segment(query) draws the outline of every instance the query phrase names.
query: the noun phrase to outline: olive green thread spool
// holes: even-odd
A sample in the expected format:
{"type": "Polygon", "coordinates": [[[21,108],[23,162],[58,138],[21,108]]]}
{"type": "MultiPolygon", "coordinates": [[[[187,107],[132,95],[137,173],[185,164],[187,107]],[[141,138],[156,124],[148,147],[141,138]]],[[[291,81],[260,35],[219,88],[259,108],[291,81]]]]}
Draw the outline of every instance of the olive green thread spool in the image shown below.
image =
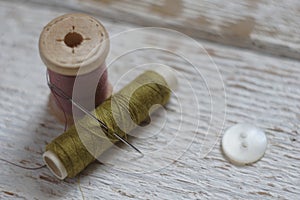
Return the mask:
{"type": "Polygon", "coordinates": [[[177,80],[172,70],[167,67],[160,67],[144,73],[139,76],[133,81],[117,93],[97,107],[93,112],[97,118],[105,123],[108,128],[108,132],[103,131],[96,120],[94,120],[87,116],[77,122],[68,130],[46,146],[46,151],[43,156],[44,161],[53,174],[60,179],[68,177],[74,177],[99,156],[119,140],[110,133],[115,132],[124,137],[136,126],[148,118],[149,114],[149,110],[153,105],[158,104],[165,105],[169,100],[171,93],[171,89],[176,89],[177,85],[177,80]],[[86,148],[86,145],[93,148],[86,148]]]}

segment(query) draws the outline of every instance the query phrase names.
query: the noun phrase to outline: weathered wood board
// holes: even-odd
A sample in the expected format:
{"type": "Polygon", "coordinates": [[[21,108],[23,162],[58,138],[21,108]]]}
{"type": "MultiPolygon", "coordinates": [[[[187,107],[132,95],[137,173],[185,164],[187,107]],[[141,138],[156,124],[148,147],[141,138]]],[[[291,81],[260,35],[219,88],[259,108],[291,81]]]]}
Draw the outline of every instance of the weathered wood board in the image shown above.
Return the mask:
{"type": "Polygon", "coordinates": [[[54,8],[61,7],[71,8],[75,11],[81,11],[108,18],[120,21],[129,22],[143,26],[154,26],[170,28],[180,31],[193,37],[204,39],[224,44],[252,49],[267,53],[299,59],[300,47],[300,1],[294,0],[288,0],[284,1],[276,0],[233,0],[229,1],[215,0],[206,1],[184,0],[146,0],[142,1],[128,0],[114,1],[116,0],[91,0],[87,1],[77,0],[70,0],[64,1],[56,0],[52,1],[34,0],[30,1],[51,6],[54,8]]]}
{"type": "MultiPolygon", "coordinates": [[[[146,163],[142,160],[128,161],[132,156],[124,151],[112,152],[110,165],[91,164],[80,176],[80,185],[77,178],[58,181],[47,168],[36,170],[26,170],[7,163],[2,159],[28,167],[36,167],[42,164],[41,156],[47,143],[62,132],[63,128],[49,112],[47,107],[49,90],[45,80],[45,68],[39,57],[38,48],[38,38],[43,27],[52,19],[60,15],[75,10],[64,7],[53,7],[25,1],[18,3],[14,1],[0,1],[0,16],[1,20],[0,29],[0,89],[0,150],[1,154],[0,199],[83,199],[158,199],[275,199],[297,199],[300,195],[300,134],[299,120],[300,116],[300,70],[298,61],[263,55],[259,53],[197,40],[193,41],[162,29],[152,31],[148,29],[132,31],[138,26],[100,18],[112,37],[111,53],[108,59],[110,80],[115,85],[123,74],[134,67],[155,62],[171,66],[178,72],[179,86],[176,94],[180,95],[183,111],[179,110],[177,100],[174,96],[166,109],[168,115],[163,134],[145,139],[139,138],[133,142],[146,153],[167,145],[174,129],[181,122],[180,135],[176,135],[177,140],[172,141],[172,148],[160,152],[161,158],[154,159],[152,163],[146,163]],[[220,147],[220,136],[226,128],[238,122],[249,122],[265,130],[269,142],[267,151],[262,160],[250,166],[238,167],[231,164],[223,157],[220,147]],[[200,43],[205,49],[195,49],[195,42],[200,43]],[[193,63],[194,67],[182,57],[173,55],[181,54],[193,63]],[[220,75],[214,70],[217,65],[220,75]],[[145,47],[137,50],[141,43],[145,47]],[[155,170],[148,172],[153,166],[155,170]],[[211,122],[211,112],[214,118],[211,122]],[[179,117],[182,112],[184,117],[179,117]]],[[[155,124],[161,124],[162,112],[158,112],[153,118],[155,124]]],[[[129,82],[126,78],[121,80],[117,88],[129,82]]],[[[157,130],[154,125],[147,130],[157,130]]],[[[140,132],[141,136],[147,136],[140,132]]]]}

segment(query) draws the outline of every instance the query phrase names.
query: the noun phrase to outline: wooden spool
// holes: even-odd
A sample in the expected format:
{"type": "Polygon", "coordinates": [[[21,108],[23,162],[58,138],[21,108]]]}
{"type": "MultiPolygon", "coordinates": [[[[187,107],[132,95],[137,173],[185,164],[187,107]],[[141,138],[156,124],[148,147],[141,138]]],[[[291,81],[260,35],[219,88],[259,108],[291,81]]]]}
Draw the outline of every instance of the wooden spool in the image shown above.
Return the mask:
{"type": "MultiPolygon", "coordinates": [[[[39,49],[41,58],[49,70],[62,75],[69,76],[76,76],[90,73],[96,70],[100,67],[105,69],[105,60],[108,54],[110,45],[109,44],[109,39],[107,31],[101,23],[92,17],[84,14],[76,13],[63,15],[54,19],[46,25],[41,33],[39,41],[39,49]]],[[[63,112],[57,104],[53,95],[51,93],[49,100],[50,111],[61,121],[65,121],[63,112]]],[[[106,97],[110,96],[111,92],[111,86],[109,85],[108,91],[106,97]]],[[[73,117],[67,114],[67,120],[73,122],[73,117]]]]}

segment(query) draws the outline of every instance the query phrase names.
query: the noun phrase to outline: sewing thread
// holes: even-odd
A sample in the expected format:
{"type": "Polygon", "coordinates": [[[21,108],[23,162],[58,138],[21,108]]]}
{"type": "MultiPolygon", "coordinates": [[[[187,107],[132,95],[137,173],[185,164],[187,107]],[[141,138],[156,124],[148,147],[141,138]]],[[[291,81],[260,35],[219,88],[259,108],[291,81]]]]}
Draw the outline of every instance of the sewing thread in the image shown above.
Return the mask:
{"type": "MultiPolygon", "coordinates": [[[[112,133],[116,132],[119,135],[126,138],[127,134],[138,125],[149,118],[149,111],[152,106],[156,104],[166,105],[170,97],[171,92],[164,78],[156,72],[152,71],[146,71],[117,93],[106,100],[92,112],[100,120],[106,124],[107,130],[103,130],[97,121],[88,116],[86,116],[77,122],[64,133],[52,141],[46,148],[47,152],[53,153],[59,160],[61,162],[67,173],[67,177],[74,177],[98,157],[115,143],[119,141],[112,133]],[[86,148],[87,144],[90,148],[86,148]]],[[[53,171],[56,176],[62,179],[65,178],[51,158],[44,156],[44,159],[49,168],[53,171]]]]}

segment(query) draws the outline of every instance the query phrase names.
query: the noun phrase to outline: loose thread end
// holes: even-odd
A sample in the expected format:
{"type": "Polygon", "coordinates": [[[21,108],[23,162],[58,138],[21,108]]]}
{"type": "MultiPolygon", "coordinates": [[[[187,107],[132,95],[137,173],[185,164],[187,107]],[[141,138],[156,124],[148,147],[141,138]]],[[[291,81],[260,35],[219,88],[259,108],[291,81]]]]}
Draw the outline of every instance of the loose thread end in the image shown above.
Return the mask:
{"type": "Polygon", "coordinates": [[[66,178],[68,174],[66,170],[66,169],[61,161],[57,156],[57,155],[52,152],[53,151],[47,150],[43,155],[43,159],[46,165],[55,176],[61,180],[65,179],[66,178]]]}

